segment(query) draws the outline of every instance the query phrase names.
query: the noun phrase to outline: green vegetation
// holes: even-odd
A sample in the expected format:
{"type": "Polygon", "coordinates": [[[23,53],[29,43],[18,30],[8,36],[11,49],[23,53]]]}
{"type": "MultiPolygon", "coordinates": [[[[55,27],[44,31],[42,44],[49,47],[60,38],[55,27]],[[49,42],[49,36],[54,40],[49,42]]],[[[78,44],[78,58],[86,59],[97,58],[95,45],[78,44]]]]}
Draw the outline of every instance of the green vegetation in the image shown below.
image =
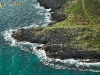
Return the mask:
{"type": "Polygon", "coordinates": [[[99,35],[100,31],[100,26],[99,28],[95,28],[87,27],[88,28],[84,28],[80,31],[76,33],[79,35],[71,39],[74,44],[75,42],[77,47],[82,47],[83,49],[87,49],[88,47],[88,50],[100,50],[100,33],[99,35]]]}
{"type": "MultiPolygon", "coordinates": [[[[67,0],[63,0],[64,4],[63,7],[64,5],[64,10],[61,12],[69,16],[68,18],[67,18],[63,21],[59,22],[55,24],[51,27],[47,27],[43,28],[41,32],[43,33],[47,33],[53,31],[55,32],[56,29],[64,28],[65,29],[66,27],[66,31],[66,32],[70,32],[69,33],[77,36],[71,38],[72,44],[75,44],[76,47],[80,47],[86,49],[88,48],[88,50],[100,50],[100,0],[67,0]],[[65,2],[68,2],[69,1],[69,5],[69,6],[65,4],[68,4],[68,3],[65,2]],[[76,31],[72,31],[73,29],[75,30],[76,28],[76,31]],[[71,30],[67,30],[69,27],[70,29],[71,30]],[[79,32],[78,30],[79,28],[79,32]]],[[[61,0],[56,0],[59,1],[63,1],[61,0]]],[[[61,33],[64,34],[66,33],[61,33]]]]}
{"type": "Polygon", "coordinates": [[[55,25],[57,26],[43,28],[42,33],[50,34],[54,33],[55,34],[61,33],[60,29],[63,28],[62,33],[62,34],[66,35],[64,34],[69,34],[69,37],[71,35],[72,36],[69,41],[72,41],[69,43],[74,44],[75,44],[75,47],[85,49],[83,50],[88,50],[86,49],[91,50],[100,50],[100,26],[92,25],[75,25],[63,26],[59,26],[55,25]],[[63,33],[63,29],[65,31],[66,29],[66,33],[63,33]]]}
{"type": "Polygon", "coordinates": [[[65,21],[68,21],[66,22],[70,24],[81,25],[89,25],[96,24],[100,24],[100,0],[73,0],[73,2],[72,6],[66,7],[65,5],[65,8],[63,12],[64,13],[69,15],[69,18],[65,21]]]}

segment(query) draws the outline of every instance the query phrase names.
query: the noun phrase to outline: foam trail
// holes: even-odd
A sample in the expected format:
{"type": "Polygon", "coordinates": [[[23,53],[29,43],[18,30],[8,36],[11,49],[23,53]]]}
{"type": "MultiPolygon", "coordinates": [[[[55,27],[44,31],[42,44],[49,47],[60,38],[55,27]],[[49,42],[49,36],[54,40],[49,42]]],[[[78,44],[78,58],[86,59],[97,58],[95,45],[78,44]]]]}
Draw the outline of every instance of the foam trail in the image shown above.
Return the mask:
{"type": "Polygon", "coordinates": [[[41,7],[39,3],[38,2],[36,6],[35,4],[35,8],[37,9],[41,9],[39,10],[43,9],[41,10],[45,9],[44,11],[38,11],[38,13],[36,14],[45,15],[45,17],[44,22],[45,22],[47,23],[42,26],[47,26],[51,21],[51,15],[49,11],[51,11],[51,9],[46,9],[42,6],[41,7]]]}
{"type": "MultiPolygon", "coordinates": [[[[33,45],[33,52],[32,53],[36,55],[42,60],[43,59],[47,59],[45,51],[41,49],[37,50],[35,45],[35,47],[34,47],[33,45]]],[[[38,46],[41,46],[42,48],[43,44],[42,46],[40,45],[38,46]]]]}
{"type": "MultiPolygon", "coordinates": [[[[44,63],[44,64],[53,67],[51,68],[60,69],[65,69],[76,70],[85,71],[100,72],[100,62],[94,63],[89,63],[81,62],[77,62],[80,60],[68,59],[63,60],[59,59],[55,59],[46,57],[46,55],[45,51],[40,49],[41,50],[37,50],[37,47],[41,47],[44,45],[42,44],[32,43],[26,42],[22,41],[24,42],[18,42],[14,39],[11,37],[12,31],[16,31],[17,29],[12,30],[14,29],[10,29],[8,30],[7,30],[2,33],[4,37],[5,41],[9,41],[9,45],[12,46],[20,47],[22,51],[23,50],[28,52],[32,52],[30,53],[34,54],[38,56],[39,59],[40,57],[40,61],[44,63]]],[[[88,58],[87,60],[89,60],[88,58]]]]}

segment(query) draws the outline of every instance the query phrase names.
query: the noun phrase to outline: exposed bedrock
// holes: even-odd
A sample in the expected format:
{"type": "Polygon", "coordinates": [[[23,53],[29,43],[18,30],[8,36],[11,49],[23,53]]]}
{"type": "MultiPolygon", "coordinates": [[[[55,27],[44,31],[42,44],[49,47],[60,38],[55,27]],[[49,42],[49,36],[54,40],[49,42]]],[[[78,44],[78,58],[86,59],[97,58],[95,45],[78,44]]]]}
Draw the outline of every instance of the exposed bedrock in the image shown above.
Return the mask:
{"type": "Polygon", "coordinates": [[[57,58],[64,59],[68,59],[72,58],[77,59],[98,59],[99,62],[100,60],[100,51],[90,50],[92,51],[86,50],[88,51],[84,50],[76,49],[70,46],[62,46],[57,44],[55,45],[51,44],[53,45],[46,45],[44,48],[44,49],[46,52],[48,57],[57,58]]]}
{"type": "Polygon", "coordinates": [[[59,14],[55,12],[56,13],[53,13],[51,14],[53,22],[54,21],[59,22],[65,20],[67,16],[64,14],[59,14]]]}
{"type": "MultiPolygon", "coordinates": [[[[43,31],[45,32],[41,31],[44,29],[42,28],[37,29],[33,28],[31,29],[21,29],[16,31],[18,32],[13,32],[12,37],[18,41],[27,41],[33,43],[37,43],[44,44],[44,45],[42,49],[44,49],[46,51],[46,55],[51,58],[70,59],[68,58],[81,59],[91,59],[90,62],[96,61],[100,61],[100,51],[98,50],[89,50],[88,47],[83,48],[81,47],[77,47],[78,43],[79,43],[78,41],[74,42],[71,39],[78,36],[79,36],[83,35],[79,33],[82,31],[82,28],[78,29],[74,28],[73,29],[65,28],[52,29],[48,31],[43,31]],[[73,32],[76,30],[78,32],[73,32]],[[74,34],[69,33],[71,32],[74,34]]],[[[41,49],[41,47],[36,48],[39,49],[41,49]]]]}

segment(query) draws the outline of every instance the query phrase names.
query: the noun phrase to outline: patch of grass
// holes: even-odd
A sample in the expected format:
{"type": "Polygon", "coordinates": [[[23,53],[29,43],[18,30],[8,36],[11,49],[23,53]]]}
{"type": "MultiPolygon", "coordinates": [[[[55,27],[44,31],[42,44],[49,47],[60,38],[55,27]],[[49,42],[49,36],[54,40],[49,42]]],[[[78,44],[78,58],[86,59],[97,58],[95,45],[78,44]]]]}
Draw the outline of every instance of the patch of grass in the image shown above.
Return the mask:
{"type": "Polygon", "coordinates": [[[96,31],[91,29],[92,30],[90,30],[86,28],[87,30],[84,31],[80,33],[80,35],[72,39],[72,41],[78,40],[76,41],[78,41],[77,45],[80,47],[81,47],[85,48],[83,49],[88,48],[88,50],[100,50],[100,37],[99,39],[100,35],[100,33],[99,35],[100,30],[96,31]]]}
{"type": "MultiPolygon", "coordinates": [[[[68,32],[68,34],[72,36],[70,39],[71,43],[71,44],[75,44],[75,47],[79,48],[83,48],[85,50],[100,50],[100,25],[95,26],[97,25],[69,25],[63,26],[61,22],[60,21],[61,25],[60,26],[58,25],[51,27],[47,27],[43,28],[42,33],[46,33],[47,34],[53,32],[55,33],[53,34],[58,34],[60,29],[60,28],[64,28],[64,31],[65,29],[67,34],[68,32]]],[[[65,34],[65,31],[64,33],[63,32],[62,30],[62,35],[63,34],[64,34],[65,34]]]]}
{"type": "Polygon", "coordinates": [[[69,2],[72,2],[71,5],[67,6],[68,5],[64,5],[65,7],[65,8],[62,13],[66,14],[70,15],[69,16],[66,21],[67,21],[68,24],[81,25],[87,25],[100,24],[100,0],[83,0],[85,2],[83,3],[82,4],[82,0],[81,0],[73,0],[69,2]]]}

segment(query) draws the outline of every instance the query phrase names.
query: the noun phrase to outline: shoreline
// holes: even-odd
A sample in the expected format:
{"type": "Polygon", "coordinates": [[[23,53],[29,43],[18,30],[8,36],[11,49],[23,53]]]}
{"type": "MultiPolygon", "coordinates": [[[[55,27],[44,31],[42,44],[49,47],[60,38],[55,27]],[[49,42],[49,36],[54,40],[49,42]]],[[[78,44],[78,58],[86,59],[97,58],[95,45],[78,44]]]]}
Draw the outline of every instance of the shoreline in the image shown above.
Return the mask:
{"type": "Polygon", "coordinates": [[[60,3],[58,3],[54,0],[37,0],[40,4],[40,6],[42,6],[46,9],[51,9],[51,11],[49,11],[51,15],[51,18],[52,22],[47,25],[50,26],[51,26],[56,23],[61,21],[65,20],[67,16],[64,14],[58,13],[60,12],[62,8],[60,3]],[[58,19],[58,17],[59,17],[59,18],[58,19]]]}
{"type": "MultiPolygon", "coordinates": [[[[54,58],[66,59],[70,58],[77,59],[91,59],[87,62],[100,62],[100,52],[97,50],[88,50],[88,48],[84,49],[85,48],[78,47],[76,46],[77,42],[77,41],[75,42],[71,41],[71,38],[79,35],[79,33],[77,33],[78,32],[83,32],[81,31],[85,29],[83,28],[78,28],[80,29],[74,28],[54,28],[50,30],[49,28],[49,32],[45,30],[43,30],[45,29],[41,27],[39,28],[40,27],[36,28],[22,29],[17,30],[17,32],[13,32],[12,37],[18,41],[20,42],[21,41],[27,41],[32,43],[36,43],[45,44],[43,47],[43,48],[46,52],[47,57],[54,58]],[[75,34],[72,35],[72,33],[73,33],[75,32],[73,31],[77,31],[75,34]],[[67,34],[64,33],[67,32],[67,34]],[[72,32],[71,34],[70,31],[72,32]]],[[[58,14],[60,13],[56,10],[60,10],[61,7],[58,2],[58,5],[58,6],[54,6],[56,5],[57,5],[57,4],[53,2],[52,1],[53,0],[50,0],[51,2],[52,3],[48,4],[47,6],[46,0],[43,0],[45,2],[41,2],[43,1],[41,0],[37,0],[40,4],[42,6],[45,8],[52,8],[50,9],[54,12],[52,13],[51,14],[52,20],[53,22],[48,25],[51,26],[56,23],[64,20],[65,18],[66,20],[66,15],[62,14],[58,14]],[[55,5],[53,6],[54,5],[50,5],[50,4],[54,4],[55,5]]],[[[39,50],[42,47],[38,47],[39,50]]],[[[83,60],[82,62],[84,62],[83,60]]]]}

